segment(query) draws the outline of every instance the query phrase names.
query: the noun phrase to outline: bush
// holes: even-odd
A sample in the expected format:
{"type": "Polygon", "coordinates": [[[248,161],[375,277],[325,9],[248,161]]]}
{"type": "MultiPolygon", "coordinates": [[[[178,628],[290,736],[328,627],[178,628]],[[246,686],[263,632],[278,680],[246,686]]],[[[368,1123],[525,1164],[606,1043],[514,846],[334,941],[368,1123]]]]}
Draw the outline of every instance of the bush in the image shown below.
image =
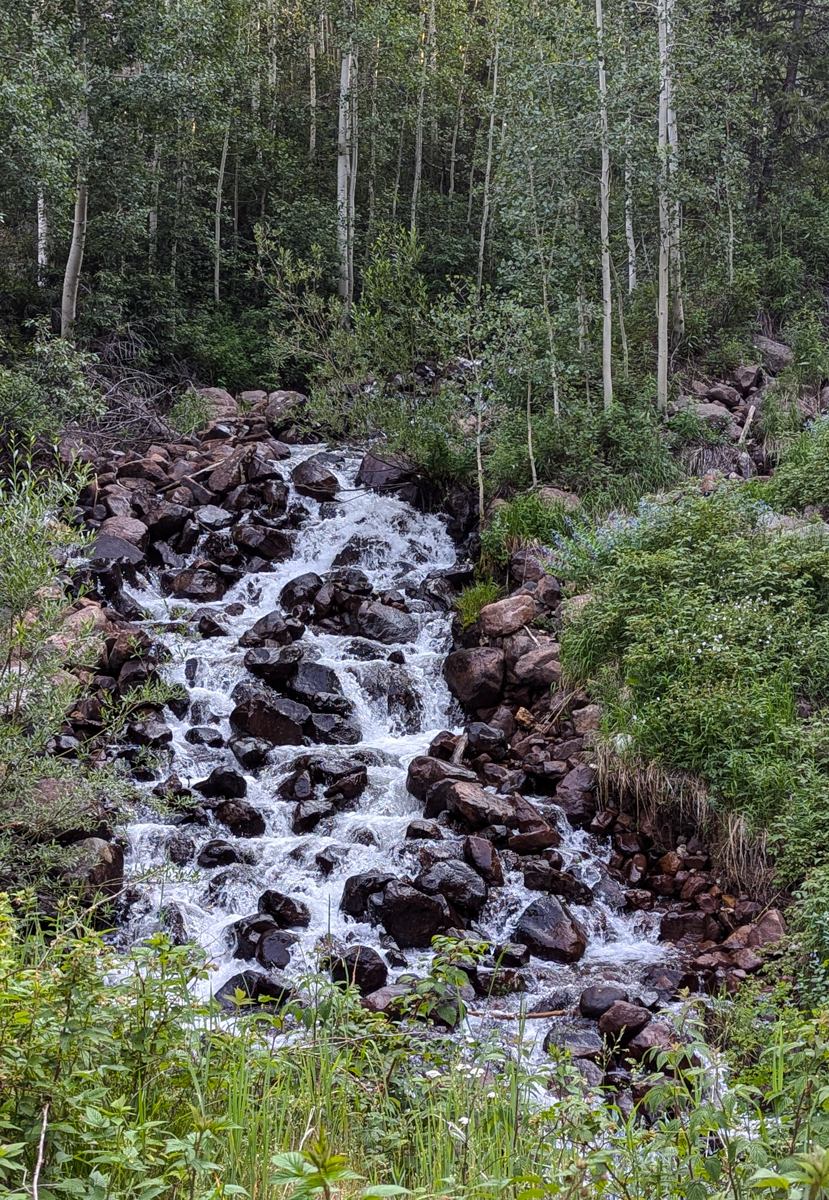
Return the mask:
{"type": "Polygon", "coordinates": [[[177,432],[184,435],[189,435],[205,429],[210,419],[211,409],[208,401],[195,390],[189,389],[174,402],[167,415],[167,419],[172,428],[177,432]]]}
{"type": "Polygon", "coordinates": [[[511,553],[525,545],[533,543],[549,544],[557,534],[569,533],[573,522],[563,503],[549,501],[535,491],[518,495],[512,500],[497,507],[490,524],[481,535],[482,552],[485,558],[499,565],[506,565],[511,553]]]}
{"type": "Polygon", "coordinates": [[[462,629],[466,629],[475,624],[482,608],[500,599],[503,594],[503,589],[495,582],[491,580],[484,580],[463,589],[456,601],[456,605],[462,629]]]}
{"type": "MultiPolygon", "coordinates": [[[[79,350],[68,340],[51,336],[44,320],[36,324],[35,339],[23,354],[10,361],[10,365],[0,365],[0,433],[9,437],[35,435],[53,439],[67,423],[96,417],[104,411],[99,393],[88,382],[85,370],[98,360],[94,356],[79,350]]],[[[0,342],[0,353],[5,349],[0,342]]]]}
{"type": "Polygon", "coordinates": [[[821,418],[791,442],[766,489],[766,495],[770,504],[784,512],[802,511],[807,505],[829,505],[829,418],[821,418]]]}
{"type": "Polygon", "coordinates": [[[792,531],[769,528],[769,510],[740,485],[706,497],[691,489],[678,498],[643,503],[635,516],[617,519],[558,543],[559,570],[594,595],[562,634],[562,662],[573,679],[590,683],[604,701],[607,724],[636,758],[700,776],[719,808],[744,815],[755,835],[766,834],[782,882],[796,880],[829,853],[819,832],[829,819],[829,774],[821,747],[829,733],[829,539],[821,528],[792,531]]]}

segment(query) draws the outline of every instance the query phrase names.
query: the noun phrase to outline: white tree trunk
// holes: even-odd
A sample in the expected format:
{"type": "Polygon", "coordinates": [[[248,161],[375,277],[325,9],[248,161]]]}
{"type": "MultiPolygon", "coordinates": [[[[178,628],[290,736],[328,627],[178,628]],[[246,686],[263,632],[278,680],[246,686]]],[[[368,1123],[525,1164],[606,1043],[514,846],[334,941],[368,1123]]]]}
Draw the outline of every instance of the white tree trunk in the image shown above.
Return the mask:
{"type": "Polygon", "coordinates": [[[681,251],[681,204],[678,192],[678,178],[679,156],[677,121],[674,99],[673,70],[673,22],[674,0],[665,0],[667,48],[666,64],[667,126],[667,152],[668,178],[670,185],[670,259],[671,287],[673,306],[673,334],[680,340],[684,334],[685,323],[682,290],[681,251]]]}
{"type": "Polygon", "coordinates": [[[625,232],[628,254],[628,294],[632,294],[637,284],[637,251],[633,219],[633,175],[631,157],[631,118],[629,114],[627,121],[624,181],[625,191],[625,232]]]}
{"type": "Polygon", "coordinates": [[[61,337],[69,337],[76,318],[78,293],[85,246],[88,209],[88,184],[79,169],[71,241],[64,276],[61,306],[61,337]]]}
{"type": "Polygon", "coordinates": [[[310,108],[309,131],[309,154],[313,158],[315,154],[317,135],[317,86],[316,63],[316,46],[312,39],[309,44],[309,100],[310,108]]]}
{"type": "Polygon", "coordinates": [[[338,111],[337,207],[337,241],[339,266],[338,281],[338,292],[345,304],[345,318],[348,319],[353,296],[353,268],[352,239],[353,227],[352,204],[352,99],[351,95],[354,55],[349,49],[342,54],[338,111]]]}
{"type": "Polygon", "coordinates": [[[668,396],[669,347],[668,343],[671,221],[669,202],[668,133],[668,79],[669,73],[668,50],[668,0],[658,0],[659,85],[658,112],[658,139],[659,173],[658,199],[659,241],[657,305],[657,405],[660,410],[666,409],[668,396]]]}
{"type": "Polygon", "coordinates": [[[150,273],[154,271],[156,265],[158,232],[158,210],[160,183],[159,173],[160,161],[160,141],[156,138],[151,163],[151,188],[152,200],[148,213],[148,261],[150,273]]]}
{"type": "Polygon", "coordinates": [[[484,181],[482,214],[479,241],[476,286],[476,302],[480,297],[482,288],[484,259],[487,227],[489,220],[490,199],[495,123],[495,108],[497,100],[500,43],[496,38],[493,68],[493,77],[486,163],[484,181]]]}
{"type": "Polygon", "coordinates": [[[37,201],[37,222],[36,245],[37,267],[37,279],[38,287],[42,288],[46,286],[46,278],[49,264],[48,251],[48,219],[46,210],[44,190],[41,185],[38,190],[37,201]]]}
{"type": "Polygon", "coordinates": [[[527,388],[526,411],[527,439],[527,444],[529,460],[531,470],[532,486],[537,488],[538,480],[533,445],[532,414],[532,382],[528,380],[527,388]]]}
{"type": "Polygon", "coordinates": [[[221,244],[221,219],[224,179],[229,143],[230,121],[225,130],[216,190],[214,221],[214,302],[218,305],[220,301],[220,266],[221,244]]]}
{"type": "Polygon", "coordinates": [[[612,365],[612,286],[609,233],[610,167],[606,72],[605,68],[602,0],[596,0],[596,24],[597,30],[600,107],[601,172],[600,189],[601,212],[600,217],[603,328],[602,347],[603,402],[606,410],[612,406],[613,398],[612,365]]]}
{"type": "Polygon", "coordinates": [[[377,97],[379,74],[380,40],[379,35],[376,39],[374,67],[372,78],[370,130],[370,146],[369,169],[367,188],[368,192],[368,203],[367,238],[366,255],[370,253],[374,239],[376,219],[376,195],[377,149],[378,132],[377,125],[377,97]]]}
{"type": "Polygon", "coordinates": [[[417,223],[417,210],[422,177],[423,145],[423,127],[425,108],[426,87],[428,71],[434,64],[435,13],[435,0],[430,0],[428,18],[421,15],[421,65],[420,82],[416,115],[414,163],[410,227],[411,232],[415,231],[417,223]]]}

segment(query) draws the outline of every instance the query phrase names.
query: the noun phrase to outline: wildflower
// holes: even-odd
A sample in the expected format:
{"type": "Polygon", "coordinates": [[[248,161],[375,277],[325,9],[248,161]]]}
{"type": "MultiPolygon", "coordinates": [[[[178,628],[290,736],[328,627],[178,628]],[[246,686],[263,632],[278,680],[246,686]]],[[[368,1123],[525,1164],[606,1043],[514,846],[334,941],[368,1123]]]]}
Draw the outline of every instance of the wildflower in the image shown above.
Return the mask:
{"type": "Polygon", "coordinates": [[[431,1079],[439,1078],[441,1074],[440,1070],[432,1069],[425,1073],[425,1077],[431,1079]]]}
{"type": "Polygon", "coordinates": [[[457,1123],[462,1126],[465,1126],[469,1124],[469,1117],[460,1117],[457,1123]]]}

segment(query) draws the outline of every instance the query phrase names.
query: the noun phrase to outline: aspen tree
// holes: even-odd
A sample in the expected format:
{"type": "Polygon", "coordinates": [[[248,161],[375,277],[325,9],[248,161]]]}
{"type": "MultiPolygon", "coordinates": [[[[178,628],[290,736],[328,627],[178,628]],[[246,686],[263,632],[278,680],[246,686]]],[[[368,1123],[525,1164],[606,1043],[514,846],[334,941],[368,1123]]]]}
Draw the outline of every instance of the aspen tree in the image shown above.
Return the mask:
{"type": "Polygon", "coordinates": [[[612,363],[612,288],[609,231],[610,166],[606,71],[605,66],[603,15],[602,0],[596,0],[596,23],[598,50],[598,68],[600,103],[600,139],[601,143],[600,218],[603,329],[602,338],[602,372],[604,409],[610,409],[613,401],[612,363]]]}

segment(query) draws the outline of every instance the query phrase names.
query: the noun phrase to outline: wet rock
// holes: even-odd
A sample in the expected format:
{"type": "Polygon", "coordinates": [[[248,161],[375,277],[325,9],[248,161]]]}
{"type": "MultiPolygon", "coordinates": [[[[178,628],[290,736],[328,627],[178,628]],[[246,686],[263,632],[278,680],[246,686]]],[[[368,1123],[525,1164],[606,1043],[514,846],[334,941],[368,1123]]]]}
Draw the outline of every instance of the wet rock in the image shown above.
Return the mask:
{"type": "Polygon", "coordinates": [[[158,749],[172,742],[172,731],[162,719],[156,717],[152,717],[145,720],[131,721],[127,727],[127,733],[130,740],[140,746],[146,746],[158,749]]]}
{"type": "Polygon", "coordinates": [[[260,965],[267,969],[284,969],[291,961],[291,948],[298,940],[297,935],[284,930],[274,929],[268,931],[262,935],[256,949],[256,958],[260,965]]]}
{"type": "Polygon", "coordinates": [[[243,918],[232,924],[228,931],[231,940],[233,957],[244,960],[249,960],[255,957],[257,948],[261,938],[268,933],[277,931],[278,927],[272,917],[261,913],[257,913],[243,918]]]}
{"type": "Polygon", "coordinates": [[[430,756],[418,756],[413,759],[408,768],[406,784],[407,790],[419,800],[424,803],[432,785],[446,779],[469,782],[477,784],[477,777],[471,770],[430,756]]]}
{"type": "Polygon", "coordinates": [[[514,835],[509,838],[508,845],[509,849],[518,854],[534,854],[547,849],[556,849],[561,843],[561,836],[551,825],[514,835]]]}
{"type": "Polygon", "coordinates": [[[529,965],[530,959],[530,948],[520,943],[503,943],[495,946],[492,952],[492,956],[496,963],[505,967],[521,968],[529,965]]]}
{"type": "Polygon", "coordinates": [[[244,778],[240,773],[229,768],[218,767],[213,770],[208,778],[193,785],[200,793],[207,797],[241,798],[247,794],[247,784],[244,778]]]}
{"type": "Polygon", "coordinates": [[[486,753],[493,762],[500,762],[506,757],[508,749],[506,734],[500,729],[482,722],[472,722],[467,728],[468,745],[467,755],[470,759],[486,753]]]}
{"type": "Polygon", "coordinates": [[[503,996],[527,990],[527,977],[519,970],[507,967],[490,967],[482,965],[469,972],[470,980],[477,996],[482,997],[491,997],[503,996]]]}
{"type": "Polygon", "coordinates": [[[310,721],[311,713],[306,706],[262,689],[244,699],[235,707],[230,716],[230,724],[234,732],[268,742],[271,746],[280,745],[302,745],[304,738],[304,726],[310,721]]]}
{"type": "Polygon", "coordinates": [[[579,1009],[582,1016],[596,1021],[617,1002],[628,1000],[628,993],[623,989],[614,985],[594,985],[584,990],[581,994],[579,1001],[579,1009]]]}
{"type": "Polygon", "coordinates": [[[449,924],[447,907],[445,901],[441,902],[436,896],[429,896],[401,880],[392,879],[380,894],[376,893],[369,898],[369,913],[373,920],[381,924],[401,948],[416,947],[425,948],[430,946],[432,938],[446,929],[449,924]]]}
{"type": "Polygon", "coordinates": [[[689,910],[687,911],[674,911],[665,913],[660,922],[660,939],[673,942],[681,948],[692,948],[702,940],[717,940],[722,932],[718,922],[710,916],[699,911],[689,910]]]}
{"type": "Polygon", "coordinates": [[[487,791],[478,784],[449,779],[434,785],[428,796],[427,815],[433,817],[443,810],[465,822],[470,829],[475,830],[490,825],[511,824],[514,814],[514,807],[510,799],[487,791]]]}
{"type": "Polygon", "coordinates": [[[205,611],[200,614],[196,614],[198,617],[197,629],[202,638],[209,639],[209,638],[227,636],[228,630],[210,613],[205,611]]]}
{"type": "Polygon", "coordinates": [[[592,890],[575,878],[571,873],[562,871],[541,859],[527,861],[524,872],[524,886],[531,890],[537,890],[564,897],[570,902],[580,905],[588,905],[593,901],[592,890]]]}
{"type": "Polygon", "coordinates": [[[286,646],[301,636],[304,630],[302,623],[291,618],[286,618],[278,611],[274,610],[256,621],[254,625],[239,638],[239,645],[243,647],[263,647],[286,646]]]}
{"type": "Polygon", "coordinates": [[[230,740],[230,748],[239,763],[247,770],[256,769],[264,763],[271,748],[270,743],[264,740],[252,737],[243,737],[230,740]]]}
{"type": "Polygon", "coordinates": [[[492,843],[487,839],[469,834],[464,840],[463,849],[464,859],[469,866],[479,874],[487,886],[503,886],[504,880],[502,867],[496,851],[492,843]]]}
{"type": "Polygon", "coordinates": [[[555,793],[555,802],[562,810],[570,823],[578,827],[584,827],[590,824],[596,813],[596,802],[594,790],[596,779],[596,770],[585,763],[574,768],[558,783],[555,793]]]}
{"type": "Polygon", "coordinates": [[[235,526],[232,532],[233,542],[245,555],[258,557],[267,561],[283,561],[291,557],[293,550],[293,543],[290,536],[278,530],[247,524],[240,524],[235,526]]]}
{"type": "Polygon", "coordinates": [[[520,592],[505,599],[483,607],[479,613],[478,626],[483,637],[505,637],[514,633],[536,618],[536,603],[528,592],[520,592]]]}
{"type": "Polygon", "coordinates": [[[444,676],[451,692],[462,705],[471,708],[485,708],[496,704],[500,697],[504,679],[505,661],[503,651],[492,647],[480,647],[456,651],[448,656],[444,665],[444,676]]]}
{"type": "Polygon", "coordinates": [[[532,954],[545,960],[569,963],[580,961],[585,951],[587,942],[585,933],[579,923],[570,916],[555,897],[549,896],[534,901],[522,914],[516,927],[514,940],[528,946],[532,954]]]}
{"type": "Polygon", "coordinates": [[[297,835],[302,835],[312,831],[323,820],[333,815],[336,811],[335,805],[329,800],[312,796],[297,803],[292,819],[292,831],[297,835]]]}
{"type": "Polygon", "coordinates": [[[349,947],[341,956],[333,958],[330,963],[330,972],[332,980],[336,983],[346,983],[355,986],[363,997],[386,986],[388,975],[387,966],[377,951],[369,946],[357,945],[349,947]]]}
{"type": "Polygon", "coordinates": [[[418,623],[412,615],[377,601],[364,601],[360,606],[354,618],[357,631],[361,636],[386,644],[411,642],[417,639],[418,623]]]}
{"type": "Polygon", "coordinates": [[[339,490],[338,480],[315,455],[295,467],[291,473],[291,477],[295,487],[299,493],[321,501],[333,500],[339,490]]]}
{"type": "Polygon", "coordinates": [[[224,744],[224,740],[220,730],[209,726],[197,726],[187,730],[185,734],[185,740],[189,743],[195,745],[205,745],[209,747],[216,748],[220,747],[224,744]]]}
{"type": "Polygon", "coordinates": [[[142,550],[125,539],[108,534],[99,531],[90,549],[90,556],[94,562],[123,562],[136,566],[143,564],[145,560],[145,556],[142,550]]]}
{"type": "Polygon", "coordinates": [[[408,840],[442,840],[443,835],[440,827],[435,821],[418,819],[413,821],[408,825],[405,836],[408,840]]]}
{"type": "Polygon", "coordinates": [[[630,1039],[651,1022],[651,1014],[647,1009],[623,1000],[616,1000],[599,1018],[598,1025],[600,1032],[609,1040],[630,1039]]]}
{"type": "Polygon", "coordinates": [[[278,690],[282,689],[295,674],[306,653],[300,645],[292,644],[279,648],[272,646],[255,647],[248,650],[244,657],[244,665],[255,677],[278,690]]]}
{"type": "Polygon", "coordinates": [[[259,912],[271,916],[280,928],[291,927],[307,927],[311,921],[310,911],[303,901],[295,899],[277,891],[268,889],[259,898],[257,907],[259,912]]]}
{"type": "Polygon", "coordinates": [[[236,848],[229,842],[223,839],[212,839],[203,846],[197,858],[197,865],[203,868],[210,869],[221,866],[227,866],[241,861],[236,848]]]}
{"type": "Polygon", "coordinates": [[[260,812],[247,802],[239,799],[229,799],[217,805],[215,812],[216,818],[229,829],[234,836],[245,838],[255,838],[263,835],[266,827],[264,819],[260,812]]]}
{"type": "Polygon", "coordinates": [[[112,516],[103,521],[100,527],[99,536],[107,536],[125,541],[142,551],[146,549],[149,533],[147,525],[143,522],[131,516],[112,516]]]}
{"type": "Polygon", "coordinates": [[[192,839],[184,834],[178,833],[171,836],[167,844],[167,854],[171,862],[178,866],[185,866],[191,863],[195,854],[195,844],[192,839]]]}
{"type": "Polygon", "coordinates": [[[310,737],[317,743],[329,745],[353,745],[361,742],[362,734],[360,728],[355,722],[347,720],[341,716],[327,713],[315,713],[310,715],[307,725],[310,737]]]}
{"type": "Polygon", "coordinates": [[[411,992],[411,987],[407,984],[390,984],[364,996],[362,1000],[363,1007],[373,1014],[381,1014],[393,1019],[399,1019],[402,1015],[402,1002],[411,992]]]}
{"type": "Polygon", "coordinates": [[[390,454],[383,456],[367,451],[362,461],[355,481],[357,485],[380,491],[393,491],[410,482],[414,474],[414,470],[411,464],[401,457],[390,454]]]}
{"type": "Polygon", "coordinates": [[[476,918],[482,910],[487,900],[488,892],[486,885],[480,875],[466,863],[458,860],[436,863],[420,875],[416,881],[416,886],[429,895],[441,895],[462,915],[468,918],[476,918]]]}
{"type": "Polygon", "coordinates": [[[647,1060],[657,1053],[670,1050],[674,1044],[675,1036],[668,1024],[661,1022],[652,1022],[638,1032],[628,1043],[626,1049],[627,1055],[637,1061],[647,1060]]]}
{"type": "Polygon", "coordinates": [[[312,708],[317,707],[314,703],[315,698],[321,694],[342,694],[342,687],[335,671],[330,667],[308,660],[302,660],[297,665],[288,687],[292,697],[312,708]]]}
{"type": "Polygon", "coordinates": [[[243,1014],[260,1009],[275,1011],[289,1002],[292,997],[290,985],[284,980],[252,970],[248,970],[234,975],[223,984],[215,993],[215,999],[225,1011],[232,1012],[238,1011],[243,1014]]]}
{"type": "Polygon", "coordinates": [[[173,597],[204,603],[210,603],[222,599],[226,590],[226,582],[222,577],[210,570],[201,568],[189,568],[162,577],[162,584],[166,584],[166,589],[173,597]]]}
{"type": "Polygon", "coordinates": [[[585,1025],[571,1024],[560,1024],[552,1027],[545,1036],[542,1049],[548,1054],[552,1051],[567,1052],[574,1059],[588,1059],[597,1060],[605,1056],[605,1048],[602,1039],[594,1028],[585,1025]]]}
{"type": "Polygon", "coordinates": [[[280,604],[287,610],[306,607],[312,603],[314,597],[323,584],[322,578],[314,572],[307,572],[289,581],[282,589],[279,598],[280,604]]]}
{"type": "Polygon", "coordinates": [[[373,870],[351,876],[346,880],[340,905],[342,911],[357,919],[364,919],[368,910],[368,898],[373,894],[382,892],[387,885],[396,878],[391,874],[377,870],[373,870]]]}
{"type": "Polygon", "coordinates": [[[195,511],[195,517],[198,523],[204,528],[211,531],[217,531],[227,528],[233,524],[235,518],[233,513],[216,505],[209,504],[198,507],[195,511]]]}

